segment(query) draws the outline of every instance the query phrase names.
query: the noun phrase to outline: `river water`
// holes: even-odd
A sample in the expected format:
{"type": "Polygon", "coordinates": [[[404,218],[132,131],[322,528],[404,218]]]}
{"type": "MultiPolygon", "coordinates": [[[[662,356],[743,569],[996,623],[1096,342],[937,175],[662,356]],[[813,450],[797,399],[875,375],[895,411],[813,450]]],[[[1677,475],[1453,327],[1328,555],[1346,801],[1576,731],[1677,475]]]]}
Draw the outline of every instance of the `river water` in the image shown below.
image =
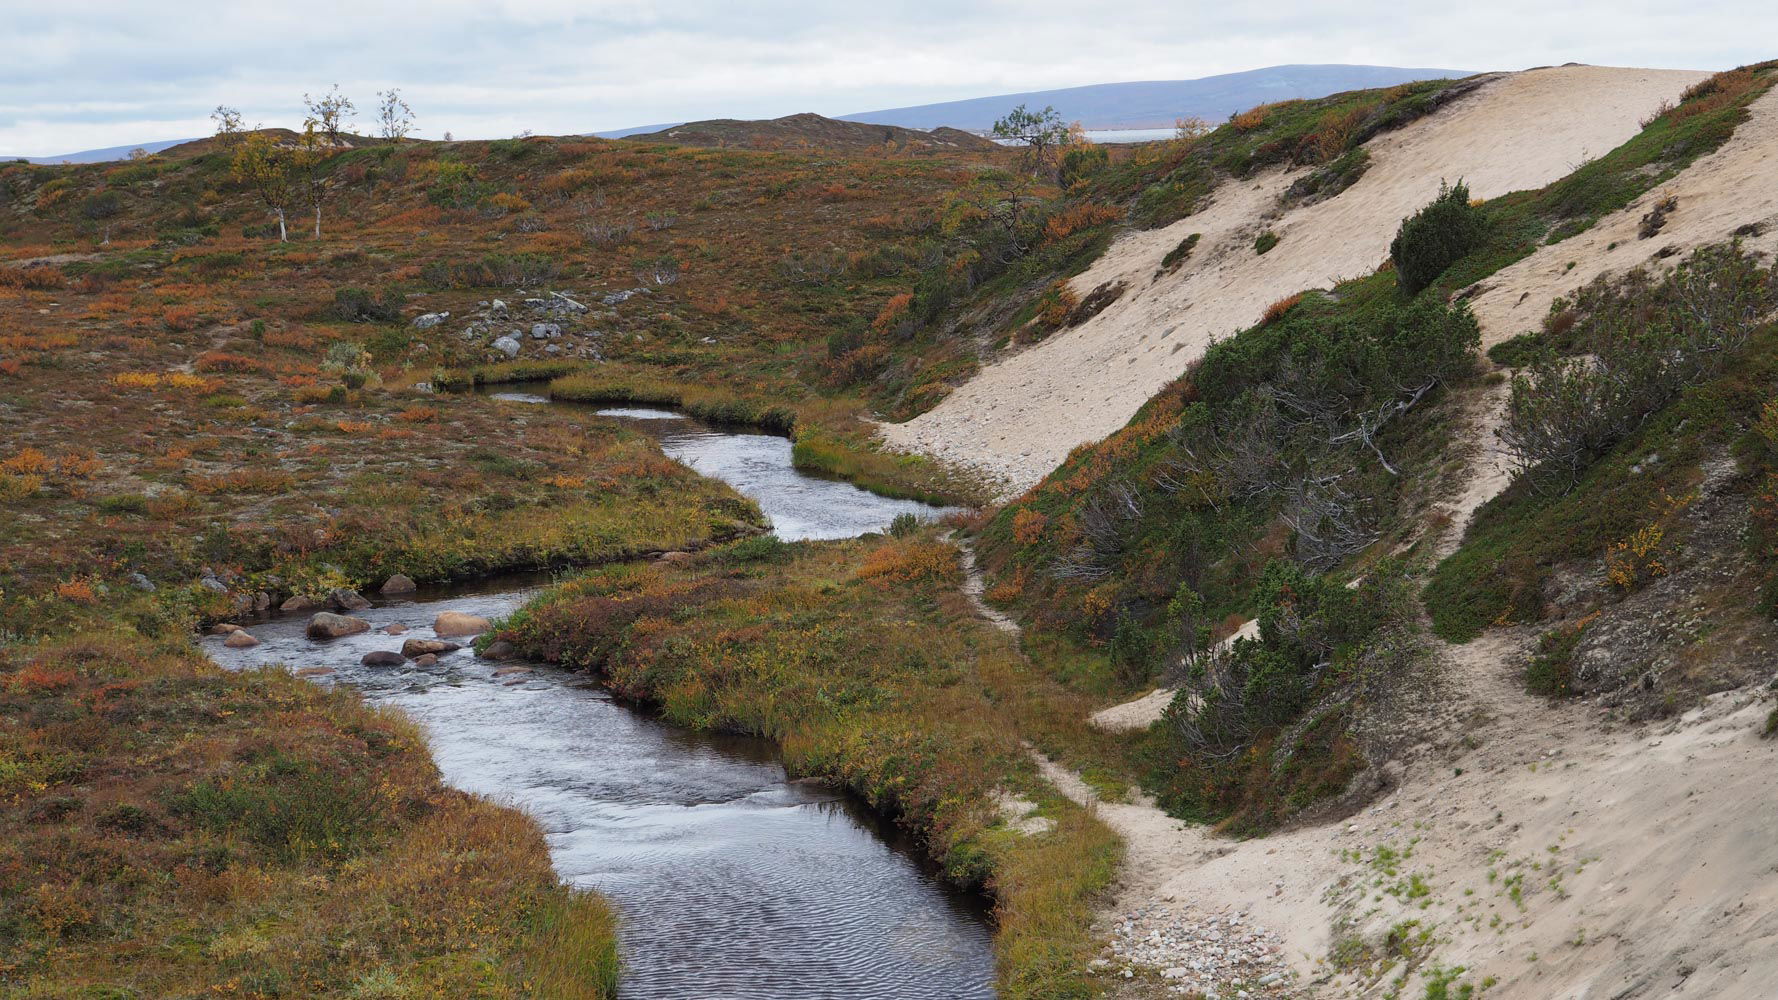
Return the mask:
{"type": "MultiPolygon", "coordinates": [[[[205,649],[231,669],[271,664],[329,668],[316,682],[351,684],[369,701],[397,706],[424,727],[445,781],[528,811],[546,830],[555,869],[566,882],[606,894],[621,910],[622,995],[626,1000],[842,998],[984,998],[994,996],[991,928],[983,899],[947,886],[911,844],[847,796],[812,782],[789,781],[773,745],[759,739],[686,731],[617,701],[584,676],[544,665],[479,661],[466,650],[442,656],[433,667],[364,668],[359,661],[365,652],[397,649],[406,637],[432,638],[432,620],[445,609],[498,618],[521,605],[544,580],[500,581],[384,603],[357,614],[373,624],[372,632],[321,643],[305,638],[303,616],[278,617],[249,628],[262,645],[239,651],[206,636],[205,649]],[[382,630],[397,622],[411,630],[397,639],[382,630]]],[[[707,475],[722,477],[756,500],[785,539],[834,538],[882,529],[899,512],[934,515],[936,508],[879,498],[845,483],[805,476],[790,468],[789,441],[768,435],[731,433],[658,410],[618,409],[608,415],[650,431],[669,454],[707,475]]]]}

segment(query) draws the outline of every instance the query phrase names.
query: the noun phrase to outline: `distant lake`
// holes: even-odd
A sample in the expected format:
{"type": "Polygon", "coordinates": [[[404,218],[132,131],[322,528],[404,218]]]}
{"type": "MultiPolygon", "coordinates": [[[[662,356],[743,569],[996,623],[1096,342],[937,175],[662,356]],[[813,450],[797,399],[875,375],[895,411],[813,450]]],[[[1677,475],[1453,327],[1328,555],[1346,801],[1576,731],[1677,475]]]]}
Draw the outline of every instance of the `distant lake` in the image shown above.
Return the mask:
{"type": "Polygon", "coordinates": [[[1122,129],[1086,130],[1085,135],[1094,143],[1121,143],[1144,142],[1174,138],[1175,132],[1174,128],[1150,128],[1148,129],[1122,129]]]}

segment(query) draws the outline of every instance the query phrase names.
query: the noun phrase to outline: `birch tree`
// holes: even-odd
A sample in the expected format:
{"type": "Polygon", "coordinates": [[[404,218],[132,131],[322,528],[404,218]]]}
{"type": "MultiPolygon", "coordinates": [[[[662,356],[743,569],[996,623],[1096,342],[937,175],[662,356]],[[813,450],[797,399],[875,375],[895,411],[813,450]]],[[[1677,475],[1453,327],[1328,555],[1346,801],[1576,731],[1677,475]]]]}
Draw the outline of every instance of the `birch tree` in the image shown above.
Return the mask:
{"type": "Polygon", "coordinates": [[[286,209],[291,193],[291,179],[285,155],[271,135],[261,129],[246,134],[236,146],[232,162],[232,173],[235,180],[251,189],[278,221],[280,242],[288,242],[286,209]]]}
{"type": "Polygon", "coordinates": [[[337,146],[355,114],[355,106],[349,98],[340,92],[338,84],[334,84],[330,91],[318,98],[311,98],[306,92],[302,97],[310,117],[314,119],[320,132],[325,135],[330,144],[337,146]]]}
{"type": "Polygon", "coordinates": [[[387,91],[378,93],[379,102],[377,119],[381,136],[387,141],[397,144],[401,143],[413,129],[414,116],[412,110],[400,96],[399,88],[392,88],[387,91]]]}
{"type": "Polygon", "coordinates": [[[298,195],[306,207],[312,209],[314,220],[313,236],[318,240],[321,236],[323,203],[330,192],[329,178],[324,168],[336,149],[322,141],[319,131],[320,124],[312,118],[305,121],[304,128],[291,157],[291,170],[298,195]]]}

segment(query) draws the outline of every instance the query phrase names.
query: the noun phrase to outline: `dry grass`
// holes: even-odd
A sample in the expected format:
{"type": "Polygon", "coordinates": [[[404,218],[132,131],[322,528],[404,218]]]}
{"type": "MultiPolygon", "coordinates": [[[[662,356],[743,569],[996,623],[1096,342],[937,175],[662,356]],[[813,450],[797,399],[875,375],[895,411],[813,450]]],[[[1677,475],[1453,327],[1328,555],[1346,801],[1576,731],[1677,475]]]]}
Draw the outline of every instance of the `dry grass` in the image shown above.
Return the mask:
{"type": "Polygon", "coordinates": [[[226,674],[177,642],[154,651],[140,638],[95,634],[32,648],[12,647],[0,664],[0,812],[12,834],[1,849],[0,888],[8,931],[0,940],[8,984],[23,996],[607,997],[615,993],[615,949],[610,911],[557,885],[541,834],[526,817],[441,786],[416,727],[392,712],[367,709],[347,692],[328,692],[279,672],[226,674]]]}

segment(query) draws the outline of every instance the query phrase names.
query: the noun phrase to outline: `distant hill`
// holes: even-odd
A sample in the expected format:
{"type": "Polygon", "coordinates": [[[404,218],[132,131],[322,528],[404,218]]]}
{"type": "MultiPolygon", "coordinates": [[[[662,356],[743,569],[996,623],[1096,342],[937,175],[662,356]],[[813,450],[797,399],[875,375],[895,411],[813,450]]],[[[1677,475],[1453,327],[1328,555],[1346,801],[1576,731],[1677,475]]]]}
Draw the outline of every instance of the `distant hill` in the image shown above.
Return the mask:
{"type": "Polygon", "coordinates": [[[87,150],[54,156],[41,157],[9,156],[0,156],[0,162],[14,161],[22,159],[41,164],[78,163],[88,163],[127,159],[132,151],[139,148],[151,153],[157,153],[174,146],[193,141],[192,139],[174,139],[87,150]]]}
{"type": "Polygon", "coordinates": [[[803,145],[831,148],[858,148],[891,145],[909,151],[976,149],[996,149],[996,144],[972,133],[944,127],[925,130],[838,120],[811,113],[801,113],[774,119],[757,121],[722,119],[685,123],[655,132],[629,134],[628,139],[689,145],[755,148],[782,148],[803,145]]]}
{"type": "Polygon", "coordinates": [[[1015,105],[1054,106],[1066,122],[1080,121],[1087,129],[1171,127],[1178,117],[1197,116],[1214,124],[1255,105],[1292,98],[1316,98],[1348,90],[1382,87],[1418,80],[1471,75],[1468,70],[1329,64],[1325,65],[1284,65],[1188,80],[1111,83],[1052,90],[1009,94],[844,115],[843,120],[925,129],[944,126],[983,132],[1015,105]]]}

